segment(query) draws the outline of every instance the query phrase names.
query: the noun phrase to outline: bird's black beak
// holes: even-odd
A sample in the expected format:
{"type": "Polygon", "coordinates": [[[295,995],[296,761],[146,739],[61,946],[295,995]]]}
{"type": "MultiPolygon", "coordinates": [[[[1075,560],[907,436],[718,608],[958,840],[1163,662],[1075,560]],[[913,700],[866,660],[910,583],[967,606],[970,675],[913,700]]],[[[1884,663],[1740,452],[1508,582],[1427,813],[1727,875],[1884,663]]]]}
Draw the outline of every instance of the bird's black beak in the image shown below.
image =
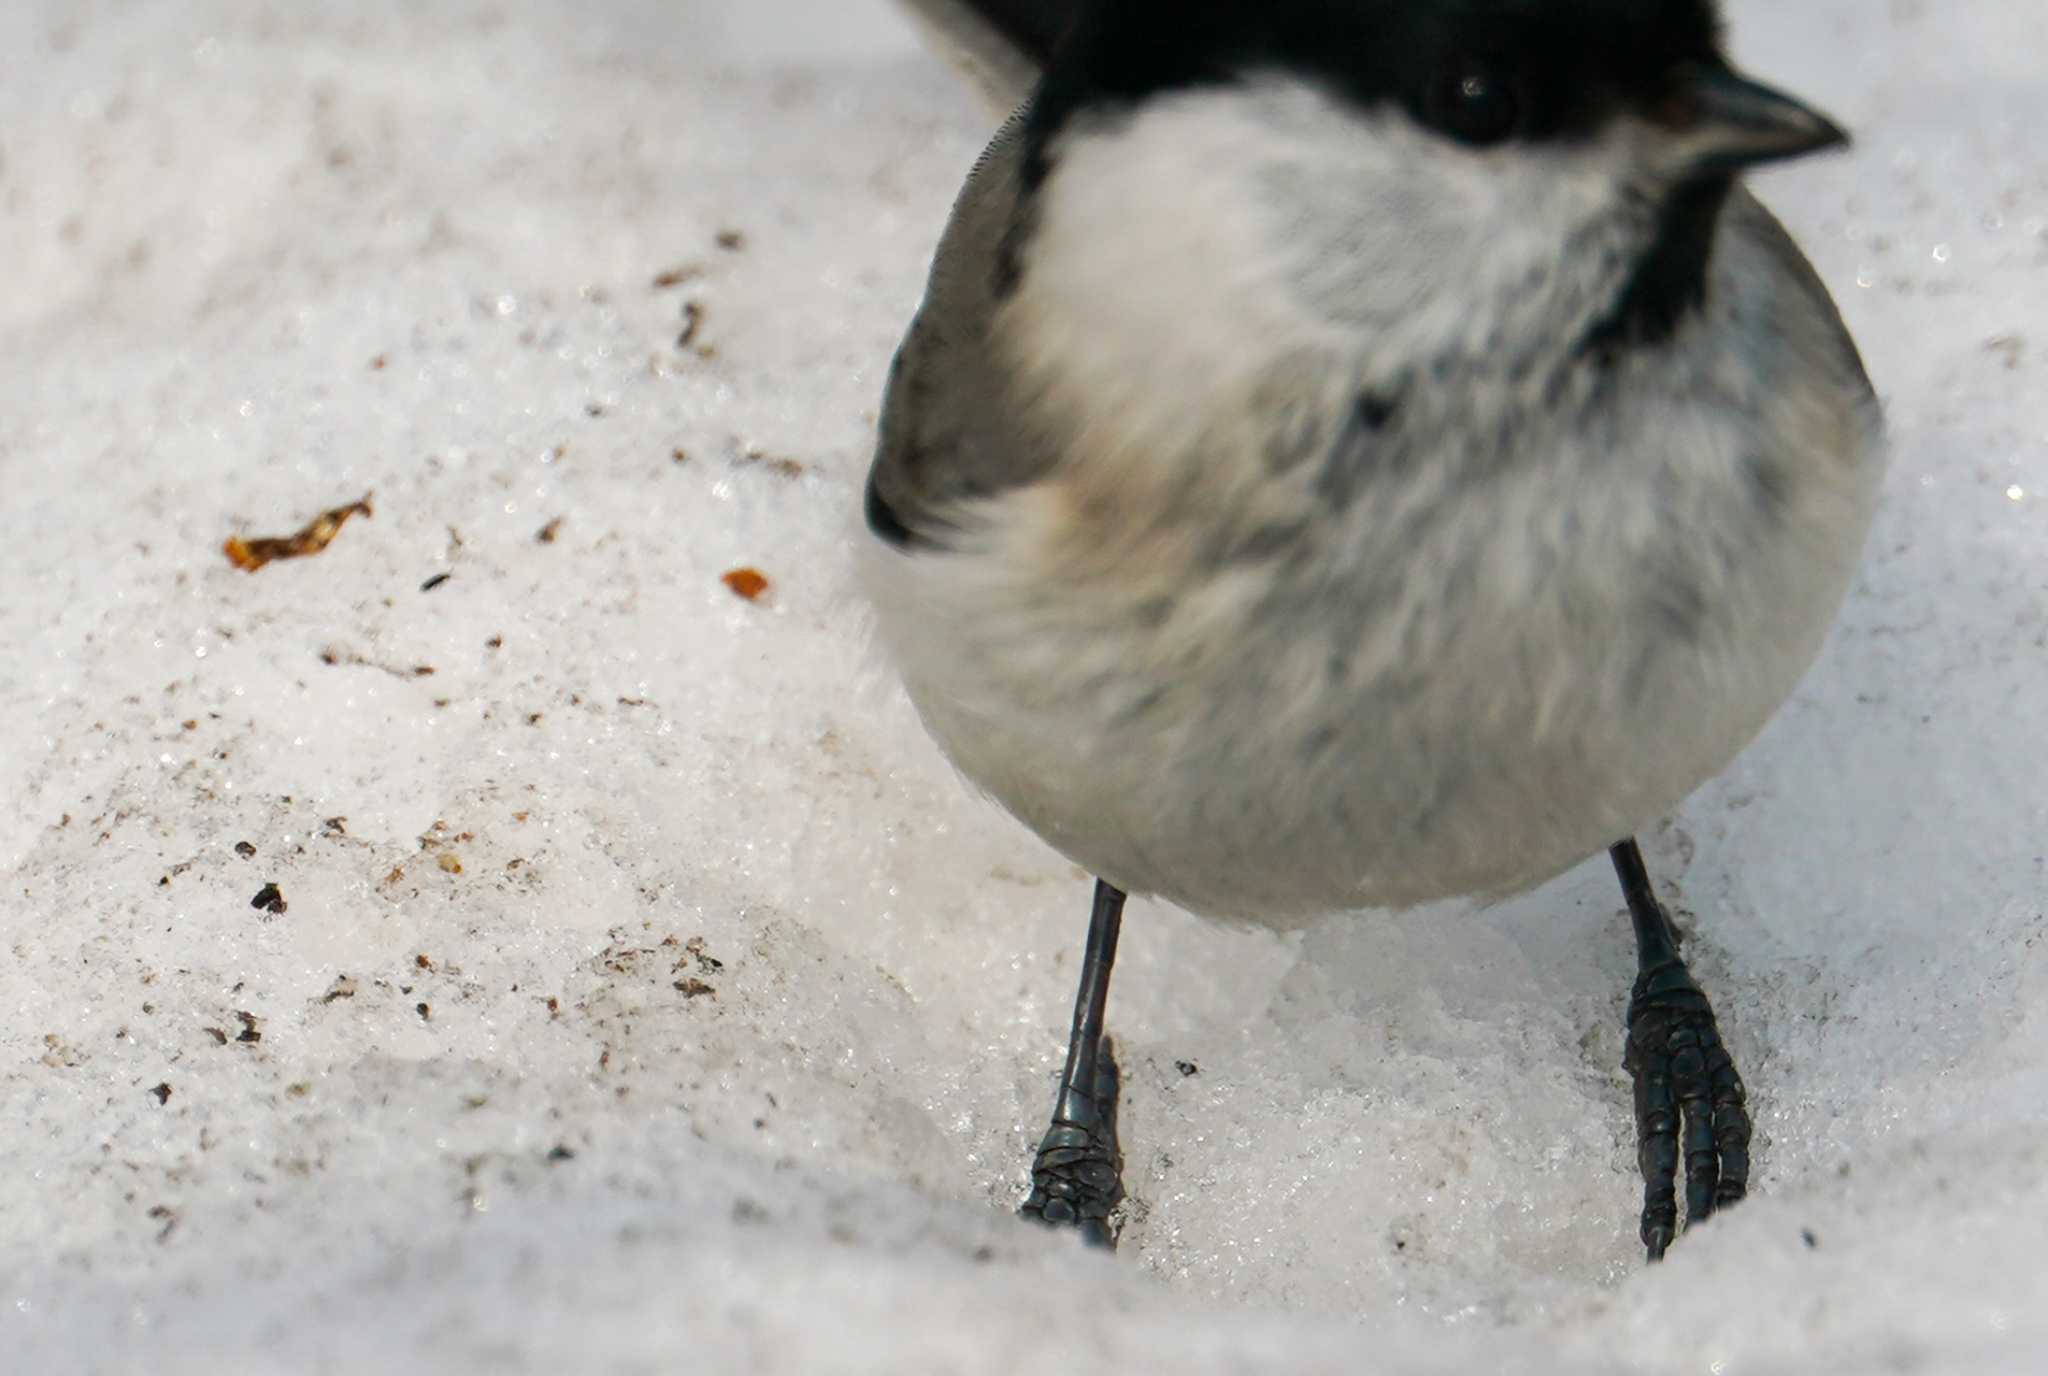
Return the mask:
{"type": "Polygon", "coordinates": [[[1691,63],[1674,71],[1667,93],[1650,111],[1651,121],[1669,132],[1679,156],[1694,175],[1735,172],[1759,164],[1797,157],[1847,144],[1850,136],[1833,121],[1794,98],[1721,67],[1691,63]]]}

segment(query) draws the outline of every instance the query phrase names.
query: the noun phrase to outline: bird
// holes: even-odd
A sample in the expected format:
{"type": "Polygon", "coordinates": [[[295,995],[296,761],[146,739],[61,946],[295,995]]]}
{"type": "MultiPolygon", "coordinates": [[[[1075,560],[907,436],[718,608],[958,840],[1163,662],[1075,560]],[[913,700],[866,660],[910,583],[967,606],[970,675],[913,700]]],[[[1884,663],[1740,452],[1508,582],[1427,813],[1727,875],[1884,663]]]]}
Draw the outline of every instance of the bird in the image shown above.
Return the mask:
{"type": "Polygon", "coordinates": [[[929,732],[965,779],[1096,879],[1068,1052],[1021,1213],[1113,1248],[1124,1196],[1107,994],[1127,895],[1147,894],[1204,916],[1288,931],[1320,918],[1524,892],[1605,850],[1619,880],[1639,959],[1624,1016],[1644,1205],[1636,1232],[1653,1263],[1688,1229],[1747,1194],[1752,1127],[1743,1080],[1634,840],[1749,744],[1808,669],[1847,593],[1886,469],[1883,415],[1855,344],[1816,269],[1742,181],[1747,171],[1845,145],[1839,124],[1730,64],[1717,0],[907,0],[1008,114],[966,179],[936,249],[925,293],[890,367],[864,499],[863,579],[877,637],[929,732]]]}

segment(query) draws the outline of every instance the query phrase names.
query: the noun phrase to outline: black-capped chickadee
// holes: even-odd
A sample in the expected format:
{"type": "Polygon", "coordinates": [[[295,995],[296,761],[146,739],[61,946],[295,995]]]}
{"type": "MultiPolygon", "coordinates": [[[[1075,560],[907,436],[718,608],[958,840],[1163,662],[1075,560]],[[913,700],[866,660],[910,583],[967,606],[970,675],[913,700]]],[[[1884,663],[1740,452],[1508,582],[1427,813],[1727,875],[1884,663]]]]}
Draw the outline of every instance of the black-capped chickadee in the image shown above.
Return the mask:
{"type": "Polygon", "coordinates": [[[1843,144],[1834,123],[1729,68],[1713,0],[908,0],[965,45],[997,91],[1040,75],[966,181],[890,379],[865,509],[876,539],[867,572],[880,631],[926,724],[961,772],[1099,880],[1067,1063],[1024,1211],[1108,1243],[1121,1191],[1114,1064],[1101,1021],[1125,893],[1152,893],[1197,912],[1287,927],[1321,913],[1520,891],[1607,847],[1621,879],[1641,959],[1626,1020],[1651,1258],[1673,1240],[1680,1160],[1690,1223],[1743,1197],[1751,1132],[1741,1083],[1631,837],[1726,764],[1758,731],[1813,659],[1860,555],[1883,469],[1879,406],[1827,290],[1781,227],[1737,182],[1743,169],[1843,144]]]}

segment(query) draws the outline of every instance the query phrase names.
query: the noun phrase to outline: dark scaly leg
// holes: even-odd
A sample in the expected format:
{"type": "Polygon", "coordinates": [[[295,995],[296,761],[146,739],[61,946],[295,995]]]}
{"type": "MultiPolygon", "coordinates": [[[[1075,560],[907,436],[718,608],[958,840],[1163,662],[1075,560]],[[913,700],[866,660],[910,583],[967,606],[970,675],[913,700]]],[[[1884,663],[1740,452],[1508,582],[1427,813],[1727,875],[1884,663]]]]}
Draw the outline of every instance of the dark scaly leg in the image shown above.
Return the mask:
{"type": "Polygon", "coordinates": [[[1741,1200],[1746,1192],[1751,1131],[1742,1082],[1718,1031],[1711,1005],[1679,955],[1679,933],[1654,895],[1638,845],[1631,838],[1611,848],[1610,855],[1624,891],[1637,942],[1639,966],[1627,1014],[1628,1036],[1624,1064],[1633,1079],[1640,1169],[1646,1183],[1640,1235],[1652,1262],[1660,1260],[1677,1233],[1675,1189],[1682,1140],[1686,1183],[1687,1227],[1741,1200]]]}
{"type": "Polygon", "coordinates": [[[1051,1225],[1076,1227],[1087,1242],[1113,1250],[1116,1240],[1107,1220],[1124,1195],[1121,1179],[1122,1160],[1116,1132],[1119,1075],[1110,1040],[1103,1035],[1104,1010],[1126,894],[1105,882],[1097,881],[1066,1062],[1050,1126],[1035,1155],[1032,1171],[1033,1188],[1019,1213],[1051,1225]]]}

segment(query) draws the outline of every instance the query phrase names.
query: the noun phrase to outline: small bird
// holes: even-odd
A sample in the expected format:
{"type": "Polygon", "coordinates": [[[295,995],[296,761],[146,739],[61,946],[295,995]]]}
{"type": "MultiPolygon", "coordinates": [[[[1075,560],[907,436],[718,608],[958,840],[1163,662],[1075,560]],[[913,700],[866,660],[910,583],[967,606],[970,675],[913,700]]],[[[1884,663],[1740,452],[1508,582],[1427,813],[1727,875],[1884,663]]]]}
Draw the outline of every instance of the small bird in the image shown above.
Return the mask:
{"type": "Polygon", "coordinates": [[[1714,0],[907,0],[966,50],[984,83],[1017,106],[966,180],[890,376],[866,496],[866,578],[881,638],[925,724],[963,775],[1098,880],[1066,1064],[1023,1212],[1111,1246],[1122,1188],[1115,1058],[1102,1028],[1125,895],[1151,894],[1201,914],[1289,929],[1319,915],[1519,892],[1608,849],[1631,919],[1640,962],[1625,1019],[1645,1201],[1639,1234],[1653,1262],[1675,1239],[1681,1165],[1688,1227],[1744,1197],[1752,1131],[1741,1080],[1633,840],[1751,741],[1815,657],[1864,545],[1884,466],[1881,413],[1855,347],[1815,270],[1739,179],[1745,169],[1845,144],[1834,122],[1730,67],[1714,0]]]}

